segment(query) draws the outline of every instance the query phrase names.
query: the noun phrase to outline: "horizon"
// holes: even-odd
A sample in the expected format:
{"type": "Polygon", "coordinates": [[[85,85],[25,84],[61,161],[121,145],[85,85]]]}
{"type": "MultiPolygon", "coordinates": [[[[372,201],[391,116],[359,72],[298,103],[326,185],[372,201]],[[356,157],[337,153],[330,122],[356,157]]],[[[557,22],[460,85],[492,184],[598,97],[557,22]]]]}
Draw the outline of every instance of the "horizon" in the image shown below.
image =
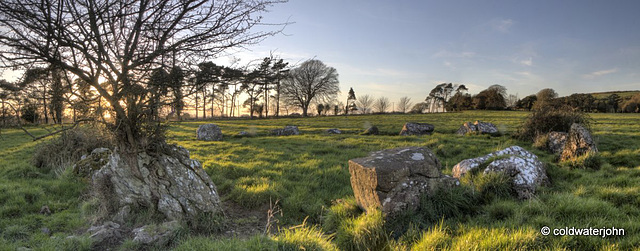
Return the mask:
{"type": "MultiPolygon", "coordinates": [[[[634,29],[640,18],[634,11],[640,8],[640,2],[558,1],[517,2],[505,1],[489,1],[485,2],[467,1],[428,2],[416,1],[391,2],[377,1],[295,1],[273,6],[270,12],[263,15],[265,22],[272,23],[295,22],[286,26],[282,34],[268,38],[259,44],[237,52],[232,55],[245,63],[274,54],[294,64],[313,58],[321,60],[327,65],[336,68],[340,76],[340,91],[338,101],[344,102],[351,86],[358,97],[367,94],[376,98],[384,96],[394,102],[406,95],[415,103],[423,101],[433,87],[441,83],[466,84],[470,94],[475,94],[494,84],[505,86],[508,93],[523,98],[545,88],[552,88],[561,96],[582,93],[640,90],[637,69],[640,69],[640,33],[634,29]]],[[[230,61],[228,56],[214,60],[223,64],[230,61]]]]}
{"type": "MultiPolygon", "coordinates": [[[[228,66],[232,60],[239,60],[241,65],[273,55],[281,58],[293,65],[299,65],[302,61],[315,58],[336,69],[339,75],[340,91],[336,101],[345,103],[349,88],[353,88],[357,97],[369,95],[375,98],[386,97],[394,103],[404,96],[410,97],[413,103],[422,102],[431,90],[439,83],[465,84],[472,96],[494,84],[505,86],[508,94],[515,94],[519,99],[545,88],[552,88],[561,96],[568,96],[574,93],[590,93],[640,90],[637,69],[640,69],[640,33],[633,30],[634,24],[640,24],[640,17],[634,13],[640,3],[632,2],[609,3],[594,1],[543,1],[520,3],[499,0],[483,2],[459,1],[445,3],[413,1],[394,3],[379,1],[331,1],[296,1],[275,5],[263,16],[266,23],[278,23],[293,22],[285,27],[282,34],[267,38],[258,44],[226,52],[218,58],[202,60],[228,66]]],[[[2,77],[8,80],[19,78],[16,72],[3,72],[2,77]]]]}

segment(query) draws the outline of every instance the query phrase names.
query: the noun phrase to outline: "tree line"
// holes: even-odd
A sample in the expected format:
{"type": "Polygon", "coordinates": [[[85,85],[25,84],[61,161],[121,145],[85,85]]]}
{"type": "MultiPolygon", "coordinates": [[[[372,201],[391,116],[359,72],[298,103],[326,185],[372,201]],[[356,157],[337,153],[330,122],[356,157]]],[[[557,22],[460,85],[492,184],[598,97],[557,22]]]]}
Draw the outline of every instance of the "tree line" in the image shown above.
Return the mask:
{"type": "Polygon", "coordinates": [[[388,113],[390,106],[393,113],[426,113],[469,110],[524,110],[528,111],[535,110],[547,103],[552,103],[556,105],[565,105],[584,112],[619,112],[636,113],[640,112],[640,93],[624,98],[616,93],[612,93],[604,97],[598,98],[591,94],[574,94],[564,97],[559,97],[555,90],[548,88],[543,89],[536,93],[520,99],[516,95],[507,93],[506,87],[499,85],[492,85],[474,95],[468,94],[468,88],[463,84],[443,83],[435,86],[427,95],[424,102],[412,103],[410,98],[405,96],[400,98],[397,103],[391,103],[387,97],[376,98],[367,94],[356,97],[354,90],[351,88],[348,95],[347,104],[342,111],[346,114],[351,113],[369,114],[374,113],[388,113]]]}
{"type": "MultiPolygon", "coordinates": [[[[147,92],[149,103],[145,106],[154,119],[169,119],[180,120],[192,118],[199,119],[241,116],[241,108],[245,109],[249,117],[281,116],[281,110],[288,114],[290,110],[298,109],[306,116],[312,103],[320,103],[318,113],[326,114],[338,105],[332,105],[339,90],[337,70],[316,59],[307,60],[298,66],[293,67],[282,59],[271,56],[263,58],[258,64],[250,63],[244,66],[225,66],[206,61],[187,69],[177,66],[164,66],[153,69],[146,80],[146,88],[138,92],[147,92]]],[[[30,123],[61,124],[64,117],[73,122],[84,119],[108,120],[115,115],[105,99],[91,85],[79,78],[73,78],[72,74],[53,67],[37,67],[26,70],[20,79],[12,83],[0,79],[1,125],[15,125],[18,118],[30,123]]],[[[109,90],[110,83],[106,81],[99,85],[109,90]]]]}

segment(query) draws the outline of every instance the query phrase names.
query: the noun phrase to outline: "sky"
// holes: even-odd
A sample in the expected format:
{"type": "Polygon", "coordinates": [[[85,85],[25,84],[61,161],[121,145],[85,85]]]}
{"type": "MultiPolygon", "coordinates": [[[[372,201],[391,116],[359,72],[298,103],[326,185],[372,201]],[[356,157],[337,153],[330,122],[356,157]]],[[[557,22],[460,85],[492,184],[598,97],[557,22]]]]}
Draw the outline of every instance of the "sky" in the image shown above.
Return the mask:
{"type": "Polygon", "coordinates": [[[377,98],[383,96],[395,102],[404,96],[410,97],[414,103],[423,101],[431,89],[440,83],[465,84],[472,95],[494,84],[506,86],[508,94],[517,94],[520,98],[535,93],[544,88],[552,88],[562,96],[579,93],[619,90],[640,90],[640,1],[592,1],[588,0],[572,1],[559,0],[547,1],[456,1],[308,0],[291,0],[287,3],[273,6],[270,12],[263,14],[264,21],[270,23],[291,22],[280,35],[270,37],[258,44],[233,54],[243,62],[264,57],[272,53],[295,65],[313,57],[338,70],[341,93],[338,100],[345,102],[349,87],[353,88],[357,96],[367,94],[377,98]]]}

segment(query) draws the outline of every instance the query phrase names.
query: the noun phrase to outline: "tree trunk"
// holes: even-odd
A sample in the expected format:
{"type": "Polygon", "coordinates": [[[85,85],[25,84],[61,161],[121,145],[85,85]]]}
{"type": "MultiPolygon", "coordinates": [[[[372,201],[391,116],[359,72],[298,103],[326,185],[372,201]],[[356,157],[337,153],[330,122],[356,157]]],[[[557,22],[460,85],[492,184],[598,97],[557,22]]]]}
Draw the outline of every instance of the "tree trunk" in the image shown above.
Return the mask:
{"type": "Polygon", "coordinates": [[[278,117],[279,117],[280,105],[280,86],[279,79],[276,88],[277,88],[276,99],[276,109],[275,116],[278,117]]]}
{"type": "Polygon", "coordinates": [[[214,103],[215,98],[214,97],[214,93],[215,93],[213,88],[212,87],[211,100],[210,98],[211,102],[211,116],[209,117],[214,118],[214,105],[215,101],[214,103]]]}
{"type": "Polygon", "coordinates": [[[225,93],[224,88],[221,92],[222,96],[221,94],[221,100],[222,108],[221,106],[220,116],[223,117],[225,113],[225,105],[226,107],[225,93]]]}
{"type": "Polygon", "coordinates": [[[265,83],[264,92],[265,90],[264,97],[264,105],[265,117],[268,117],[268,91],[267,86],[265,83]]]}
{"type": "Polygon", "coordinates": [[[253,102],[254,100],[252,96],[249,97],[250,101],[250,118],[253,119],[254,117],[254,102],[253,102]]]}
{"type": "Polygon", "coordinates": [[[204,121],[206,118],[206,88],[203,87],[202,96],[203,96],[202,99],[203,102],[202,109],[203,112],[202,117],[204,121]]]}
{"type": "Polygon", "coordinates": [[[303,112],[302,116],[305,117],[309,116],[308,115],[308,110],[309,104],[303,104],[301,108],[302,108],[303,112]]]}
{"type": "Polygon", "coordinates": [[[42,98],[43,102],[44,114],[45,121],[45,124],[48,124],[48,114],[47,110],[46,95],[46,86],[42,89],[44,89],[42,98]]]}
{"type": "Polygon", "coordinates": [[[0,101],[2,102],[2,121],[3,127],[6,126],[6,114],[4,100],[0,101]]]}
{"type": "Polygon", "coordinates": [[[198,118],[198,93],[196,90],[195,95],[195,117],[197,121],[198,118]]]}

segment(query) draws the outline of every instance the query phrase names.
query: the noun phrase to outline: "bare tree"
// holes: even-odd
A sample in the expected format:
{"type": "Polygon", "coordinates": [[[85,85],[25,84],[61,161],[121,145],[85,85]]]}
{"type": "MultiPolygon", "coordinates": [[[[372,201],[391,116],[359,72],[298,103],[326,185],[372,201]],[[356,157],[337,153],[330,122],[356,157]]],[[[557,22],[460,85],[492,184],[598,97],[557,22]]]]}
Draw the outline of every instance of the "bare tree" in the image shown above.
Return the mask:
{"type": "Polygon", "coordinates": [[[390,103],[388,98],[384,97],[379,97],[375,102],[374,107],[377,111],[379,113],[385,113],[388,108],[390,107],[390,103]]]}
{"type": "Polygon", "coordinates": [[[401,97],[398,103],[398,108],[402,113],[406,113],[410,108],[412,105],[411,98],[404,96],[405,97],[401,97]]]}
{"type": "Polygon", "coordinates": [[[359,96],[357,100],[358,105],[358,109],[360,110],[362,114],[366,114],[370,112],[371,111],[371,107],[374,101],[374,100],[370,95],[366,94],[367,95],[359,96]]]}
{"type": "Polygon", "coordinates": [[[113,125],[122,148],[132,151],[149,148],[156,139],[162,141],[161,130],[145,130],[143,124],[150,122],[148,112],[151,99],[146,89],[149,73],[175,54],[178,62],[187,62],[197,57],[214,57],[226,49],[259,42],[264,38],[280,31],[252,31],[253,27],[262,23],[258,13],[265,12],[268,6],[284,1],[218,1],[196,0],[192,1],[154,0],[143,1],[131,0],[106,1],[102,0],[2,0],[0,4],[0,24],[3,28],[0,34],[0,59],[4,67],[24,67],[48,64],[69,72],[91,85],[109,104],[115,113],[113,125]],[[106,79],[110,88],[100,85],[99,79],[106,79]]]}
{"type": "Polygon", "coordinates": [[[289,74],[284,80],[281,87],[283,96],[288,99],[291,103],[301,108],[304,116],[307,116],[308,109],[311,101],[315,100],[319,103],[325,100],[333,100],[339,91],[339,87],[338,74],[335,68],[327,66],[319,60],[312,59],[304,62],[298,67],[290,70],[289,74]]]}

